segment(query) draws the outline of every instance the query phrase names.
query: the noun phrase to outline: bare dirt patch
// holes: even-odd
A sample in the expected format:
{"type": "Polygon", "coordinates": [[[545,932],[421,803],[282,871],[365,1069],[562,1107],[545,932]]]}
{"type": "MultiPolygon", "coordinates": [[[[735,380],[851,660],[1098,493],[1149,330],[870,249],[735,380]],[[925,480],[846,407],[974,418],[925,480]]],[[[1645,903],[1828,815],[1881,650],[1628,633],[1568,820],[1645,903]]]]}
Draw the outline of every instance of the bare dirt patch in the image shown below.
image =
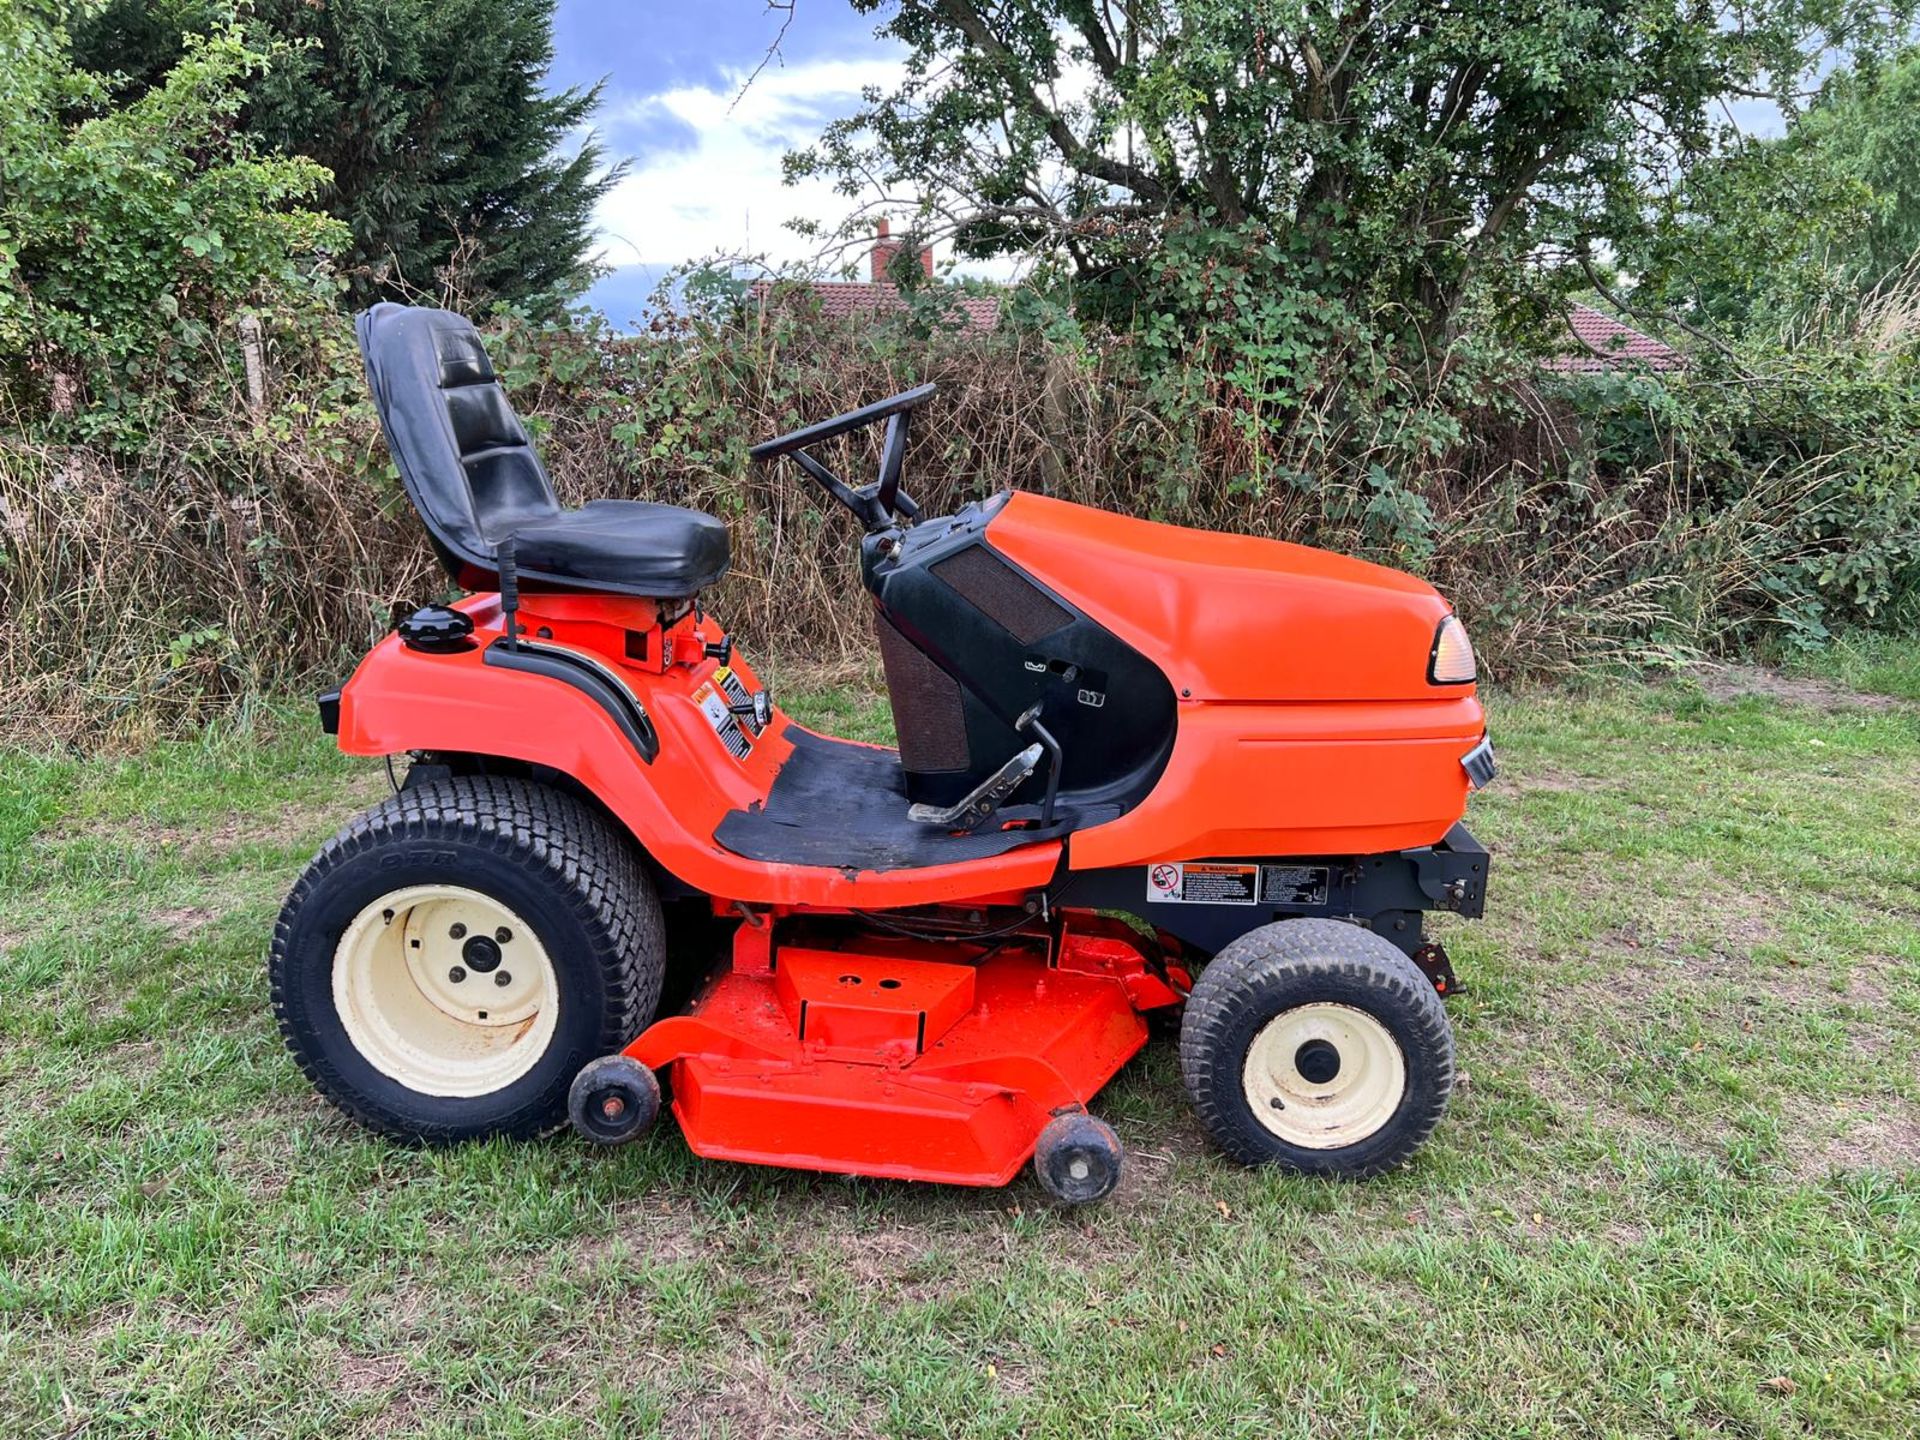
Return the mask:
{"type": "Polygon", "coordinates": [[[356,1398],[387,1392],[400,1385],[408,1373],[408,1362],[404,1356],[396,1353],[365,1354],[345,1350],[341,1356],[338,1369],[338,1382],[343,1395],[356,1398]]]}
{"type": "Polygon", "coordinates": [[[1788,1164],[1798,1179],[1811,1182],[1835,1173],[1879,1170],[1910,1173],[1920,1169],[1920,1106],[1899,1098],[1851,1099],[1828,1108],[1792,1107],[1783,1116],[1782,1133],[1786,1140],[1788,1164]]]}
{"type": "Polygon", "coordinates": [[[1677,983],[1715,982],[1735,988],[1744,1002],[1769,997],[1814,1000],[1822,998],[1825,973],[1776,956],[1785,943],[1782,917],[1787,904],[1778,896],[1737,883],[1701,862],[1689,862],[1667,877],[1661,892],[1650,889],[1634,896],[1635,912],[1594,937],[1585,947],[1584,958],[1606,966],[1605,1001],[1611,1008],[1655,998],[1677,983]]]}
{"type": "Polygon", "coordinates": [[[1504,790],[1516,794],[1540,793],[1561,794],[1583,793],[1611,787],[1608,781],[1599,778],[1579,775],[1551,765],[1542,765],[1521,770],[1510,766],[1502,769],[1499,782],[1504,790]]]}
{"type": "Polygon", "coordinates": [[[269,810],[243,810],[192,822],[158,822],[143,816],[70,818],[42,838],[63,842],[85,840],[151,851],[230,853],[250,845],[286,846],[308,841],[345,822],[349,815],[379,799],[388,789],[384,776],[375,774],[344,783],[337,796],[323,803],[289,805],[269,810]]]}
{"type": "Polygon", "coordinates": [[[1658,1148],[1675,1149],[1701,1158],[1717,1158],[1723,1151],[1733,1128],[1725,1116],[1691,1110],[1683,1114],[1669,1108],[1652,1114],[1609,1085],[1549,1064],[1538,1064],[1525,1071],[1524,1084],[1531,1093],[1554,1108],[1564,1124],[1579,1125],[1658,1148]]]}
{"type": "Polygon", "coordinates": [[[821,1230],[836,1276],[865,1292],[884,1295],[895,1305],[928,1303],[950,1290],[954,1272],[976,1277],[1005,1267],[1013,1248],[1001,1227],[969,1228],[895,1223],[879,1228],[839,1227],[821,1230]]]}
{"type": "Polygon", "coordinates": [[[1852,709],[1885,710],[1899,707],[1903,703],[1894,697],[1857,692],[1816,678],[1793,676],[1753,665],[1699,665],[1690,672],[1708,697],[1721,702],[1755,697],[1826,710],[1852,709]]]}
{"type": "Polygon", "coordinates": [[[430,1402],[431,1393],[419,1387],[410,1387],[402,1390],[355,1432],[372,1440],[382,1440],[389,1436],[414,1433],[421,1417],[418,1412],[430,1402]]]}
{"type": "Polygon", "coordinates": [[[1883,972],[1890,970],[1897,962],[1878,956],[1862,958],[1855,963],[1846,976],[1843,998],[1849,1003],[1866,1008],[1877,1009],[1888,1004],[1889,992],[1883,981],[1883,972]]]}
{"type": "Polygon", "coordinates": [[[318,1315],[332,1314],[345,1308],[352,1296],[351,1286],[341,1284],[333,1284],[319,1287],[309,1291],[298,1302],[299,1307],[304,1313],[318,1315]]]}
{"type": "Polygon", "coordinates": [[[566,1247],[570,1262],[582,1269],[592,1269],[605,1262],[631,1259],[655,1265],[684,1263],[700,1257],[710,1246],[695,1230],[699,1218],[692,1206],[677,1207],[636,1203],[619,1207],[611,1230],[575,1241],[566,1247]]]}
{"type": "Polygon", "coordinates": [[[217,918],[217,912],[206,906],[186,906],[169,908],[149,913],[148,920],[166,931],[177,940],[186,940],[217,918]]]}
{"type": "MultiPolygon", "coordinates": [[[[697,1384],[676,1385],[678,1403],[664,1417],[660,1432],[667,1435],[734,1434],[771,1440],[828,1435],[862,1437],[877,1434],[877,1415],[841,1412],[829,1421],[808,1407],[797,1395],[790,1377],[768,1363],[767,1357],[750,1348],[727,1354],[700,1376],[697,1384]]],[[[848,1365],[848,1373],[858,1373],[856,1363],[848,1365]]]]}

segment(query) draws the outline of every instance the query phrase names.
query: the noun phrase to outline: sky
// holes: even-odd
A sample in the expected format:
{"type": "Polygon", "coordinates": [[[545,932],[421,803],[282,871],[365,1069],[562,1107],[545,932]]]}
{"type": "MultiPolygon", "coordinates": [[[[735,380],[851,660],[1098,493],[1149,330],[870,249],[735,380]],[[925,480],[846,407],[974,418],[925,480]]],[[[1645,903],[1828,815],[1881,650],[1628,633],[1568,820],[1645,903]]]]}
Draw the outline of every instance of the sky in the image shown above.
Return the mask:
{"type": "Polygon", "coordinates": [[[852,207],[822,182],[786,187],[779,176],[782,153],[805,146],[831,121],[856,109],[862,86],[888,86],[899,76],[902,51],[874,37],[875,18],[856,14],[846,0],[798,0],[779,53],[743,93],[742,86],[779,33],[785,12],[769,11],[763,0],[558,0],[551,85],[606,85],[594,127],[610,157],[628,161],[630,171],[600,206],[601,260],[615,269],[588,297],[618,325],[631,322],[668,268],[716,253],[764,253],[776,261],[808,260],[819,246],[783,228],[796,215],[834,223],[852,207]]]}

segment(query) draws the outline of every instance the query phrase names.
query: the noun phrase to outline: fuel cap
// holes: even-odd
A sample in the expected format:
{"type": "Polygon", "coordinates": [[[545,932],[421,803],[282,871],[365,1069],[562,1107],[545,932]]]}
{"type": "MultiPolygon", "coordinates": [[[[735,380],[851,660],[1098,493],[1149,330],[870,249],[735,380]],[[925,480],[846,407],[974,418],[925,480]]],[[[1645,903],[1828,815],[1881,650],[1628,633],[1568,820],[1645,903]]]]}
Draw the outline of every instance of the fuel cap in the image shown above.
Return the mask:
{"type": "Polygon", "coordinates": [[[435,654],[454,653],[471,648],[472,620],[464,613],[440,606],[427,606],[417,610],[400,622],[397,630],[404,644],[414,650],[435,654]]]}

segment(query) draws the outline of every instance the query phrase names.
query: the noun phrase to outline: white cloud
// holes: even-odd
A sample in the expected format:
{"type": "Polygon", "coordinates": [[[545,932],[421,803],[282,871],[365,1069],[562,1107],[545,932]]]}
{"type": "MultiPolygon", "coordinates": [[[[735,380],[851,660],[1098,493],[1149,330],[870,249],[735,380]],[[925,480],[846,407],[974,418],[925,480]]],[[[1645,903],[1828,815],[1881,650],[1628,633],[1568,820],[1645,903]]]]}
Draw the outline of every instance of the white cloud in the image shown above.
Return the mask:
{"type": "Polygon", "coordinates": [[[716,253],[763,253],[777,262],[809,260],[819,246],[785,228],[785,221],[798,216],[832,225],[854,207],[823,181],[807,181],[791,188],[782,183],[780,164],[784,152],[809,144],[830,120],[854,111],[864,86],[893,87],[904,73],[900,60],[875,57],[856,60],[818,60],[768,68],[740,95],[745,73],[729,78],[725,90],[691,86],[624,101],[612,96],[599,124],[611,153],[620,154],[623,129],[692,136],[690,146],[659,145],[635,158],[629,174],[602,200],[598,215],[604,264],[662,268],[716,253]]]}

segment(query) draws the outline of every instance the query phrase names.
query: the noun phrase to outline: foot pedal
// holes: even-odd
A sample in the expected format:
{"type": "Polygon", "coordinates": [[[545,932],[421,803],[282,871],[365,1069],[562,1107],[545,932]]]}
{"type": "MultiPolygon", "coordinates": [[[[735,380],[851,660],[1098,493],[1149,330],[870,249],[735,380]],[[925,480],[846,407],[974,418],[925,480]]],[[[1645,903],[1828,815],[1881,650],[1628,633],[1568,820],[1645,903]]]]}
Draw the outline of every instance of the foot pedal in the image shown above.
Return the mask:
{"type": "Polygon", "coordinates": [[[1043,747],[1037,743],[1024,748],[967,796],[952,806],[943,808],[917,803],[910,806],[909,817],[911,821],[953,829],[972,829],[990,817],[1014,790],[1034,772],[1043,753],[1043,747]]]}

